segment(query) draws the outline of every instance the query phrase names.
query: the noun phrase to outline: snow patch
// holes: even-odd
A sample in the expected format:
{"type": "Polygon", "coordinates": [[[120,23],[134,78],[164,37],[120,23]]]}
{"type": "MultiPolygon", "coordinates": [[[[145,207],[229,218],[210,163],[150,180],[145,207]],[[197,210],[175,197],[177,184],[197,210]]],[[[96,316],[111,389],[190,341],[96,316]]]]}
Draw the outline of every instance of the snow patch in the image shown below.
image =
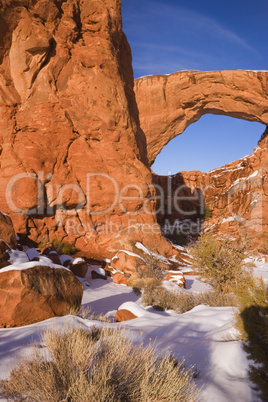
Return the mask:
{"type": "Polygon", "coordinates": [[[74,259],[73,259],[72,263],[73,265],[86,262],[83,258],[78,257],[74,259]]]}
{"type": "Polygon", "coordinates": [[[223,223],[233,221],[235,220],[235,217],[230,217],[222,219],[221,223],[223,223]]]}
{"type": "Polygon", "coordinates": [[[50,267],[48,268],[55,269],[65,269],[69,271],[69,269],[64,267],[60,265],[55,264],[54,265],[52,261],[48,259],[44,261],[45,260],[41,260],[41,259],[45,257],[40,257],[40,260],[41,261],[30,261],[14,265],[11,265],[1,269],[0,273],[16,270],[14,271],[20,271],[36,267],[43,266],[50,267]]]}

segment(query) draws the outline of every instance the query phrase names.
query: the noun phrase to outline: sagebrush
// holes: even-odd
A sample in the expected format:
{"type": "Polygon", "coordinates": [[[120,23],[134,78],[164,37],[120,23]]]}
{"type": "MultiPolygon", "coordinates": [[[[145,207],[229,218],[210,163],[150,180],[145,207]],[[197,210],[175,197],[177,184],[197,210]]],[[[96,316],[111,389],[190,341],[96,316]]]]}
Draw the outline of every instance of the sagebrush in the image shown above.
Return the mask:
{"type": "Polygon", "coordinates": [[[22,358],[11,372],[9,379],[0,382],[2,394],[16,401],[70,401],[83,402],[87,401],[106,402],[124,401],[135,402],[146,401],[150,402],[167,401],[185,401],[189,402],[197,400],[197,393],[193,379],[193,370],[185,370],[182,361],[178,361],[168,353],[163,357],[157,354],[153,347],[136,346],[119,330],[104,329],[100,330],[95,328],[88,330],[72,326],[62,331],[50,331],[43,334],[41,340],[46,346],[45,352],[35,347],[32,353],[26,358],[22,358]]]}
{"type": "Polygon", "coordinates": [[[188,311],[201,304],[208,305],[212,307],[229,306],[237,306],[237,300],[235,296],[230,294],[223,294],[216,291],[209,291],[200,293],[196,293],[187,291],[173,291],[161,286],[153,287],[155,286],[147,286],[143,288],[142,297],[142,303],[147,306],[149,305],[154,307],[157,309],[166,310],[170,309],[175,311],[180,314],[188,311]]]}
{"type": "Polygon", "coordinates": [[[243,263],[245,256],[243,249],[236,248],[227,240],[217,240],[209,235],[202,235],[196,245],[192,250],[193,258],[193,266],[200,274],[204,281],[220,292],[226,293],[231,292],[235,292],[240,283],[247,279],[252,274],[248,266],[247,270],[243,263]]]}

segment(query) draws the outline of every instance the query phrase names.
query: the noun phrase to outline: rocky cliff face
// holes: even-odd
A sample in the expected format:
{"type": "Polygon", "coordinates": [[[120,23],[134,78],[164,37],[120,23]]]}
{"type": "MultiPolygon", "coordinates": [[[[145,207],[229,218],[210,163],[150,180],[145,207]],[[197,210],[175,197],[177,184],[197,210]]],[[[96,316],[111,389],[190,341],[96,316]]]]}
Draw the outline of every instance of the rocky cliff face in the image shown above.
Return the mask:
{"type": "Polygon", "coordinates": [[[267,123],[267,73],[239,72],[215,72],[211,73],[189,72],[177,73],[169,77],[151,77],[137,80],[135,85],[136,99],[133,89],[134,83],[131,62],[131,52],[122,28],[121,0],[2,0],[0,6],[0,179],[2,190],[0,194],[0,209],[10,214],[17,232],[28,235],[35,241],[56,237],[74,242],[78,249],[96,258],[107,257],[122,247],[131,248],[131,241],[140,241],[146,246],[165,255],[176,254],[161,235],[155,215],[156,203],[150,164],[168,141],[205,113],[220,113],[267,123]]]}
{"type": "Polygon", "coordinates": [[[231,239],[254,251],[267,253],[268,235],[268,151],[268,137],[266,136],[259,143],[252,154],[224,166],[205,173],[199,171],[181,172],[171,177],[161,176],[154,176],[154,182],[164,189],[164,209],[161,210],[159,203],[158,221],[166,236],[176,241],[186,242],[190,237],[195,238],[203,229],[207,232],[215,234],[220,237],[231,239]]]}
{"type": "MultiPolygon", "coordinates": [[[[84,1],[80,0],[24,0],[18,1],[9,0],[1,2],[0,8],[2,39],[0,59],[0,106],[1,164],[0,179],[2,190],[0,197],[0,208],[12,217],[16,230],[21,233],[27,233],[36,241],[51,237],[68,237],[69,241],[75,241],[78,248],[100,257],[109,254],[109,250],[118,249],[126,240],[129,232],[139,232],[139,224],[155,224],[155,217],[140,210],[153,190],[151,186],[151,174],[148,169],[145,137],[138,123],[138,113],[133,90],[133,74],[131,64],[131,52],[125,36],[122,31],[121,4],[119,0],[84,1]]],[[[147,210],[152,211],[153,203],[147,202],[147,210]]],[[[156,233],[157,243],[161,243],[160,234],[156,233]]]]}
{"type": "Polygon", "coordinates": [[[190,186],[202,189],[204,197],[205,203],[209,209],[211,217],[204,224],[205,231],[211,232],[230,239],[235,239],[243,243],[246,248],[256,251],[267,253],[268,237],[268,143],[268,137],[265,137],[258,145],[255,149],[253,154],[246,156],[239,160],[204,174],[200,172],[182,172],[185,182],[190,186]]]}

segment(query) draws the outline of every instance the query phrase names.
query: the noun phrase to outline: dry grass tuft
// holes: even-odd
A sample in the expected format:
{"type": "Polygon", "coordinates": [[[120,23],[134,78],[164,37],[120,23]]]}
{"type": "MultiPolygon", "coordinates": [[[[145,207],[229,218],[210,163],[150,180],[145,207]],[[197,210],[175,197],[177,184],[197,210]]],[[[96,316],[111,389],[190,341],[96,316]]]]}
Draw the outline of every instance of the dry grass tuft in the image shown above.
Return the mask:
{"type": "Polygon", "coordinates": [[[172,309],[178,313],[182,313],[186,312],[199,305],[203,304],[208,305],[213,307],[228,306],[237,306],[237,301],[235,296],[230,294],[223,294],[216,291],[210,291],[202,293],[196,293],[179,291],[179,292],[171,291],[161,286],[157,287],[152,287],[148,286],[143,289],[142,297],[142,301],[144,305],[149,305],[154,306],[159,309],[165,310],[172,309]]]}
{"type": "Polygon", "coordinates": [[[46,350],[40,351],[36,346],[28,358],[21,358],[17,365],[12,371],[9,379],[0,382],[1,393],[15,401],[78,401],[108,402],[123,401],[137,402],[142,401],[154,402],[159,401],[197,401],[197,393],[193,379],[193,371],[184,369],[183,362],[179,362],[169,354],[159,357],[152,346],[145,348],[141,346],[136,346],[122,334],[122,331],[107,329],[98,330],[94,328],[87,330],[75,327],[69,327],[61,331],[50,331],[43,334],[41,340],[46,346],[46,350]]]}

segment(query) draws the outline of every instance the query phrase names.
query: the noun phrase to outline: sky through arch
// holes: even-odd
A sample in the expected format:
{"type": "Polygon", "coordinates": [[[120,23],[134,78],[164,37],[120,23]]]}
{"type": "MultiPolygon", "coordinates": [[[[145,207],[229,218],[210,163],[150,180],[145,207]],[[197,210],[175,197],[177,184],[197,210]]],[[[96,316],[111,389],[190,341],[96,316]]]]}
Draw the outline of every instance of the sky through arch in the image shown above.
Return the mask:
{"type": "Polygon", "coordinates": [[[182,133],[168,143],[162,150],[152,166],[152,170],[159,175],[175,174],[180,171],[198,170],[205,172],[224,165],[252,153],[265,129],[264,125],[260,123],[247,121],[226,116],[214,115],[205,114],[200,120],[192,124],[182,133]]]}

